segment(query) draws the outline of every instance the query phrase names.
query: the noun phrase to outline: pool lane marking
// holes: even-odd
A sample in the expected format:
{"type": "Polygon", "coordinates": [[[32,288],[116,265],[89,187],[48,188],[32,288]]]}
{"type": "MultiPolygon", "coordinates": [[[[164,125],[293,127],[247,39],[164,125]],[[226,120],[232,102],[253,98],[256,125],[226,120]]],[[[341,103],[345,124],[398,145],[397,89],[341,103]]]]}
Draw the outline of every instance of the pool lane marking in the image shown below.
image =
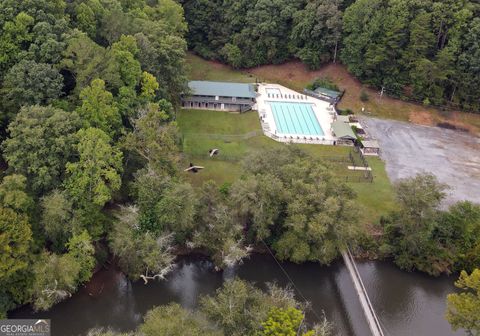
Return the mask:
{"type": "Polygon", "coordinates": [[[319,130],[319,134],[323,136],[325,135],[325,133],[318,118],[317,118],[314,108],[313,110],[313,106],[310,106],[312,115],[313,120],[314,119],[318,126],[319,130]]]}
{"type": "Polygon", "coordinates": [[[318,124],[318,120],[316,120],[313,109],[311,105],[310,104],[307,108],[308,112],[308,116],[312,125],[312,126],[315,131],[315,135],[323,135],[323,132],[321,132],[319,122],[318,124]]]}
{"type": "Polygon", "coordinates": [[[274,103],[270,103],[270,105],[274,118],[276,125],[276,127],[279,132],[280,133],[284,133],[282,122],[279,115],[275,105],[274,103]]]}
{"type": "Polygon", "coordinates": [[[280,126],[281,130],[281,132],[285,134],[289,133],[290,130],[288,126],[288,123],[284,115],[280,105],[279,106],[277,102],[273,102],[273,105],[276,113],[279,119],[280,126]]]}
{"type": "Polygon", "coordinates": [[[297,135],[301,134],[301,130],[299,130],[297,129],[298,123],[298,119],[294,110],[295,110],[293,106],[289,103],[285,103],[285,111],[288,115],[293,129],[295,133],[291,133],[297,135]],[[292,111],[293,108],[293,113],[292,111]]]}
{"type": "Polygon", "coordinates": [[[304,123],[305,124],[308,131],[308,134],[305,135],[314,135],[318,134],[314,131],[316,131],[314,125],[311,125],[311,120],[309,115],[308,106],[302,104],[301,109],[300,106],[299,106],[304,123]],[[313,131],[312,129],[313,127],[313,131]]]}
{"type": "Polygon", "coordinates": [[[285,116],[283,112],[283,110],[279,104],[275,103],[276,107],[275,107],[280,119],[281,119],[282,129],[282,133],[287,134],[285,133],[290,133],[290,129],[288,123],[288,121],[285,116]]]}

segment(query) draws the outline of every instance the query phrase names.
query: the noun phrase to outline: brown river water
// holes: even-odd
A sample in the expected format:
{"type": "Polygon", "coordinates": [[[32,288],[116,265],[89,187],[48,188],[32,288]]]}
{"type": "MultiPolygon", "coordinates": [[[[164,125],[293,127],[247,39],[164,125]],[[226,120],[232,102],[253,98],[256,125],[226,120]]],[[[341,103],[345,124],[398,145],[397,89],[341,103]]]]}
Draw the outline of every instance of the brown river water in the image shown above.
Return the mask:
{"type": "MultiPolygon", "coordinates": [[[[55,306],[47,312],[35,313],[28,307],[21,308],[9,314],[9,318],[50,318],[52,325],[52,336],[70,336],[85,335],[87,330],[94,327],[111,327],[116,330],[123,331],[133,330],[142,320],[143,315],[152,307],[175,301],[187,308],[192,309],[196,307],[200,295],[212,294],[225,280],[236,276],[254,283],[263,289],[266,282],[275,282],[283,287],[289,285],[289,281],[272,257],[265,255],[253,255],[238,267],[221,272],[216,272],[212,263],[203,257],[191,256],[179,258],[177,267],[165,281],[156,281],[144,286],[143,281],[133,282],[128,281],[123,274],[113,268],[98,272],[88,286],[82,288],[71,298],[55,306]]],[[[453,284],[455,277],[443,277],[435,278],[419,273],[410,273],[399,270],[391,262],[358,262],[358,268],[377,314],[383,327],[385,336],[437,336],[466,335],[462,332],[453,333],[444,316],[446,295],[454,290],[453,284]]],[[[369,336],[369,330],[351,280],[345,266],[340,261],[328,266],[323,266],[313,263],[300,264],[284,263],[282,265],[301,293],[311,304],[316,313],[310,312],[306,317],[311,322],[315,322],[316,316],[323,314],[335,325],[335,335],[350,336],[369,336]]]]}

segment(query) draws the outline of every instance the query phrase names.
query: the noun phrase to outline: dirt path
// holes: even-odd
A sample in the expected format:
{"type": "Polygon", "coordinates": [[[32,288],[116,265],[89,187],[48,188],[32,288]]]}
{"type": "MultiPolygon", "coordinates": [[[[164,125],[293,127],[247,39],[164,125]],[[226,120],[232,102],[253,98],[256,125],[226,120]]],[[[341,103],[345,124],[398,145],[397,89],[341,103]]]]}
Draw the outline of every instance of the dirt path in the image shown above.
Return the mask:
{"type": "Polygon", "coordinates": [[[368,132],[379,140],[381,148],[381,157],[386,163],[387,174],[392,181],[411,176],[421,172],[431,172],[442,182],[447,184],[452,188],[446,200],[445,206],[461,200],[469,200],[480,204],[480,138],[476,137],[464,132],[453,131],[435,127],[422,126],[403,122],[363,117],[362,121],[365,125],[368,132]]]}

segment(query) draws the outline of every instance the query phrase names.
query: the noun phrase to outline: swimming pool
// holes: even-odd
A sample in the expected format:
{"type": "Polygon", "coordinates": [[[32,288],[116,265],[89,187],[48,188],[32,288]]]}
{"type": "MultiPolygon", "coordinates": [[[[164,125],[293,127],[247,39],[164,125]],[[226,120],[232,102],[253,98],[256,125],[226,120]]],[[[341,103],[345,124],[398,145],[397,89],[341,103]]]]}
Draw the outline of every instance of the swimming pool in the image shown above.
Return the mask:
{"type": "Polygon", "coordinates": [[[311,104],[307,103],[287,102],[267,102],[270,106],[272,111],[277,130],[277,133],[297,135],[308,135],[323,136],[324,133],[316,117],[311,104]]]}

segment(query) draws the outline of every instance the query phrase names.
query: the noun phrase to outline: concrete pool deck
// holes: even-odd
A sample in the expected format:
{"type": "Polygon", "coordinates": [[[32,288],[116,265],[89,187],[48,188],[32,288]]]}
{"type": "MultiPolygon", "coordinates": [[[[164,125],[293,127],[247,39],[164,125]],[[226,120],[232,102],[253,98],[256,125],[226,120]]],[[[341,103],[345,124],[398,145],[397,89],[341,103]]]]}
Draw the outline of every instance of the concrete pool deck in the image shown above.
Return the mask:
{"type": "Polygon", "coordinates": [[[401,178],[410,177],[422,172],[426,172],[434,174],[440,182],[447,184],[452,188],[448,191],[444,206],[450,205],[458,201],[465,200],[480,203],[480,138],[467,133],[434,127],[416,125],[404,122],[364,117],[360,118],[367,132],[377,138],[381,147],[380,157],[386,162],[386,169],[390,180],[394,182],[401,178]]]}
{"type": "Polygon", "coordinates": [[[277,84],[260,83],[258,86],[258,91],[256,107],[262,122],[262,127],[265,134],[276,141],[285,142],[320,144],[325,144],[332,145],[336,139],[333,135],[331,129],[331,124],[333,121],[335,112],[333,107],[329,103],[316,98],[310,97],[277,84]],[[277,127],[271,107],[270,102],[307,103],[312,104],[312,109],[319,124],[323,131],[323,135],[294,134],[282,133],[277,127]]]}

